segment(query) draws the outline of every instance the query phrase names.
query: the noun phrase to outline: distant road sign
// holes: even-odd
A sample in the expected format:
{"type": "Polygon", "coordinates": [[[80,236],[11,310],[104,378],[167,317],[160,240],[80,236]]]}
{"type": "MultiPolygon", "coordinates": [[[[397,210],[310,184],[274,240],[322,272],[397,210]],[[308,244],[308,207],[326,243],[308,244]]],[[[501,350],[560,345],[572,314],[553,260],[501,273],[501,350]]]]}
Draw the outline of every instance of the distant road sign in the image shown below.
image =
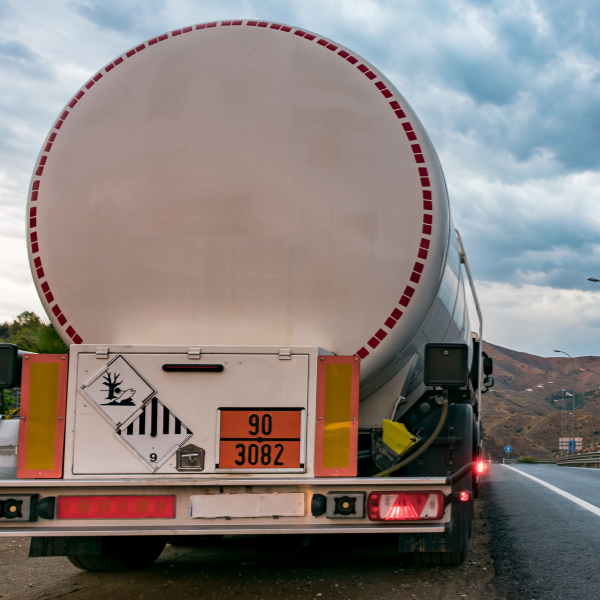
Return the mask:
{"type": "Polygon", "coordinates": [[[505,451],[505,452],[509,453],[512,452],[512,446],[508,445],[506,445],[504,449],[505,451]]]}

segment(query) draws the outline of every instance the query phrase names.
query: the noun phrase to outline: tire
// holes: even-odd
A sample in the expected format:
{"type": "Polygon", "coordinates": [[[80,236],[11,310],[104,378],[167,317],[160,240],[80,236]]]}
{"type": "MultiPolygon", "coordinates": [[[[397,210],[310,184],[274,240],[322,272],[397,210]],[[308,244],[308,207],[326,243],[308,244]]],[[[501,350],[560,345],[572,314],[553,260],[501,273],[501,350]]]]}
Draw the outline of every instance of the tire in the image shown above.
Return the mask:
{"type": "Polygon", "coordinates": [[[420,553],[411,553],[411,559],[413,566],[458,566],[464,561],[466,554],[465,552],[422,552],[420,553]]]}
{"type": "Polygon", "coordinates": [[[71,555],[67,557],[74,566],[80,569],[92,572],[127,571],[143,569],[152,565],[160,555],[165,547],[168,539],[166,536],[134,536],[132,537],[103,537],[102,542],[102,550],[100,555],[71,555]]]}

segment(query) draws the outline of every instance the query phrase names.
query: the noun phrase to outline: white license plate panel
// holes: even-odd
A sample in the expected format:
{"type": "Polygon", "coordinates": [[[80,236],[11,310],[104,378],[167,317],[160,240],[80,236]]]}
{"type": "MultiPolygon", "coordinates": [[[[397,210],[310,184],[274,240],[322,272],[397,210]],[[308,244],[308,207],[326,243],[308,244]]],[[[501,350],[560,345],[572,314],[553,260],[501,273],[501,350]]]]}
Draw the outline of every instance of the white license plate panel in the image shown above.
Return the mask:
{"type": "Polygon", "coordinates": [[[232,494],[198,495],[191,496],[191,518],[201,518],[205,519],[226,518],[291,517],[305,517],[305,493],[271,493],[269,494],[232,494]]]}

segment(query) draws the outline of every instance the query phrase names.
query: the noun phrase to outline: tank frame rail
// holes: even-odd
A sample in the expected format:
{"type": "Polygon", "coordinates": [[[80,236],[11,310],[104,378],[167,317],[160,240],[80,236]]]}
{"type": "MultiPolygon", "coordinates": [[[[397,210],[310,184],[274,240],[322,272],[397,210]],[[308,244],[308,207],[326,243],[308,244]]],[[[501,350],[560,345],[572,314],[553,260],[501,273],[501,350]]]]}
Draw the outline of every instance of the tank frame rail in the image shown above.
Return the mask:
{"type": "Polygon", "coordinates": [[[586,468],[600,468],[600,452],[589,452],[575,455],[571,455],[556,459],[556,465],[561,466],[578,466],[586,468]]]}

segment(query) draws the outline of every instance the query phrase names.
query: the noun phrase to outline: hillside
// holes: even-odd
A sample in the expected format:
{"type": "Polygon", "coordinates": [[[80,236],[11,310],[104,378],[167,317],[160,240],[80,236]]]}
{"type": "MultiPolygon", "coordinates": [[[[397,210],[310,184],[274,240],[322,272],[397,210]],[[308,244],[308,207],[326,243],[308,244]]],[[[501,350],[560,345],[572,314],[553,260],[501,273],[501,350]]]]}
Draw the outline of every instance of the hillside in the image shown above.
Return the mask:
{"type": "Polygon", "coordinates": [[[516,454],[525,454],[541,458],[549,458],[557,453],[561,427],[561,408],[564,390],[564,418],[566,422],[566,436],[570,437],[572,429],[572,402],[571,391],[575,390],[575,436],[583,438],[584,449],[600,443],[600,356],[574,357],[574,364],[565,356],[545,358],[484,343],[484,350],[494,359],[494,373],[495,385],[492,391],[483,396],[483,422],[485,433],[484,451],[496,458],[504,456],[503,449],[506,444],[512,445],[516,454]]]}

